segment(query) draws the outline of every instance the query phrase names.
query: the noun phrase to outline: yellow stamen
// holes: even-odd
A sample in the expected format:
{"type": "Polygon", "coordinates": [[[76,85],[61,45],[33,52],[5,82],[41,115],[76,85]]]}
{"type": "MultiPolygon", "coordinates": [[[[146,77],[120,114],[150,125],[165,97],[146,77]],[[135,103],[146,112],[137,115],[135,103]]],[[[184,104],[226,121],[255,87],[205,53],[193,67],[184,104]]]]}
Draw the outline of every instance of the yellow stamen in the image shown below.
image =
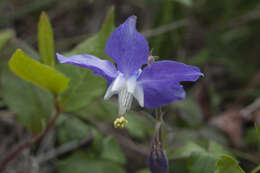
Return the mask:
{"type": "Polygon", "coordinates": [[[117,128],[124,128],[125,126],[128,122],[122,115],[121,117],[116,119],[114,122],[114,127],[117,128]]]}

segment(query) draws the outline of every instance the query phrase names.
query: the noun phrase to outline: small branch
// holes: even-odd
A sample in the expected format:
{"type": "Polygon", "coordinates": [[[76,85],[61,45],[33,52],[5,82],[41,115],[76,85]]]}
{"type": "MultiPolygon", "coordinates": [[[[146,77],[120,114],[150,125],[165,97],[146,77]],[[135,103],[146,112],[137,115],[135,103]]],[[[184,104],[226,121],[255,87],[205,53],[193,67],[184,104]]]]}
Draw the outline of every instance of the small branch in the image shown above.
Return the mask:
{"type": "Polygon", "coordinates": [[[47,152],[47,153],[41,155],[37,157],[37,162],[40,164],[47,161],[52,159],[63,154],[71,151],[76,149],[81,146],[87,143],[93,139],[93,135],[92,134],[87,137],[81,140],[76,140],[69,143],[67,143],[61,146],[60,147],[47,152]]]}
{"type": "MultiPolygon", "coordinates": [[[[140,111],[146,118],[147,119],[150,121],[151,121],[155,124],[157,121],[151,114],[145,111],[140,111]]],[[[170,125],[163,121],[163,126],[162,127],[163,129],[168,131],[171,132],[177,131],[177,129],[173,129],[170,125]]]]}
{"type": "Polygon", "coordinates": [[[7,155],[0,164],[0,172],[3,172],[6,167],[10,161],[11,161],[23,151],[24,149],[29,148],[35,143],[41,140],[50,130],[54,125],[56,120],[59,116],[61,112],[61,109],[59,105],[57,97],[55,96],[54,98],[55,112],[53,117],[48,124],[44,130],[39,134],[34,136],[27,140],[27,141],[16,148],[7,155]]]}
{"type": "Polygon", "coordinates": [[[155,125],[154,138],[155,140],[160,141],[161,135],[161,125],[163,121],[163,115],[161,109],[161,107],[160,107],[156,109],[155,110],[155,116],[157,117],[155,117],[157,121],[155,125]]]}
{"type": "Polygon", "coordinates": [[[163,117],[162,113],[161,108],[160,106],[159,108],[155,109],[156,119],[158,121],[162,121],[162,115],[163,117]]]}
{"type": "Polygon", "coordinates": [[[240,112],[243,117],[247,119],[251,119],[250,115],[258,109],[260,108],[260,98],[257,99],[251,104],[242,109],[240,112]]]}
{"type": "Polygon", "coordinates": [[[143,35],[147,38],[159,35],[170,31],[176,29],[187,25],[188,23],[188,19],[184,19],[180,20],[176,22],[164,25],[154,29],[149,30],[142,32],[142,36],[143,35]]]}

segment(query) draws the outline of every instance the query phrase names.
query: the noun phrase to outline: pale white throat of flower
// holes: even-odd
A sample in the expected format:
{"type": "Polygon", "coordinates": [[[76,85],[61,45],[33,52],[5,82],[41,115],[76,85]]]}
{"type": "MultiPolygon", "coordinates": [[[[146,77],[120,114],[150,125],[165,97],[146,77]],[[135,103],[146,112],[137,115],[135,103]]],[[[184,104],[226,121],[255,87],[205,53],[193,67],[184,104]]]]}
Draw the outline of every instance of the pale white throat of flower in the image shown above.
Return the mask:
{"type": "Polygon", "coordinates": [[[110,85],[108,88],[104,97],[104,99],[109,99],[112,95],[117,94],[119,95],[118,99],[119,105],[119,116],[123,116],[131,107],[132,102],[134,97],[136,98],[140,106],[143,107],[144,105],[144,94],[142,86],[139,84],[137,80],[142,71],[140,68],[139,71],[135,74],[131,76],[128,77],[124,75],[125,74],[119,72],[118,76],[116,78],[110,85]]]}

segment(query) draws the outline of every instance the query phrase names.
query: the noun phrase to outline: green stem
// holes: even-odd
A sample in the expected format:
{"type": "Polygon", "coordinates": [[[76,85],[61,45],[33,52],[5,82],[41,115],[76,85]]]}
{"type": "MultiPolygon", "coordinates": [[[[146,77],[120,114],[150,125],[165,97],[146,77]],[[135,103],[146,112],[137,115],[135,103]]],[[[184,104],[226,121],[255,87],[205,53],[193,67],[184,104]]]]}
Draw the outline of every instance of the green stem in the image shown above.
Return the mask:
{"type": "Polygon", "coordinates": [[[260,171],[260,165],[258,165],[255,169],[250,172],[253,173],[258,173],[256,172],[260,171]]]}
{"type": "Polygon", "coordinates": [[[162,131],[161,129],[161,125],[163,121],[163,115],[161,109],[161,107],[160,107],[156,109],[155,112],[156,119],[155,130],[154,137],[157,141],[161,141],[161,138],[160,140],[162,131]]]}

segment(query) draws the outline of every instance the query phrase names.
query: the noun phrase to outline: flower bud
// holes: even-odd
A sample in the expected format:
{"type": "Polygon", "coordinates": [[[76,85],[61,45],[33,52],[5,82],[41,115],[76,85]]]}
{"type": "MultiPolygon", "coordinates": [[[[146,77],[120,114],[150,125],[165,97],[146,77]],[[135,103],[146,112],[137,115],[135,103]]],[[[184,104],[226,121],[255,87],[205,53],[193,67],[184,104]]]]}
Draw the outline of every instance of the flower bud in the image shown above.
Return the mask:
{"type": "Polygon", "coordinates": [[[148,158],[148,165],[151,172],[152,173],[168,173],[168,161],[167,157],[165,153],[161,147],[162,146],[158,143],[153,143],[152,146],[151,152],[148,158]]]}

